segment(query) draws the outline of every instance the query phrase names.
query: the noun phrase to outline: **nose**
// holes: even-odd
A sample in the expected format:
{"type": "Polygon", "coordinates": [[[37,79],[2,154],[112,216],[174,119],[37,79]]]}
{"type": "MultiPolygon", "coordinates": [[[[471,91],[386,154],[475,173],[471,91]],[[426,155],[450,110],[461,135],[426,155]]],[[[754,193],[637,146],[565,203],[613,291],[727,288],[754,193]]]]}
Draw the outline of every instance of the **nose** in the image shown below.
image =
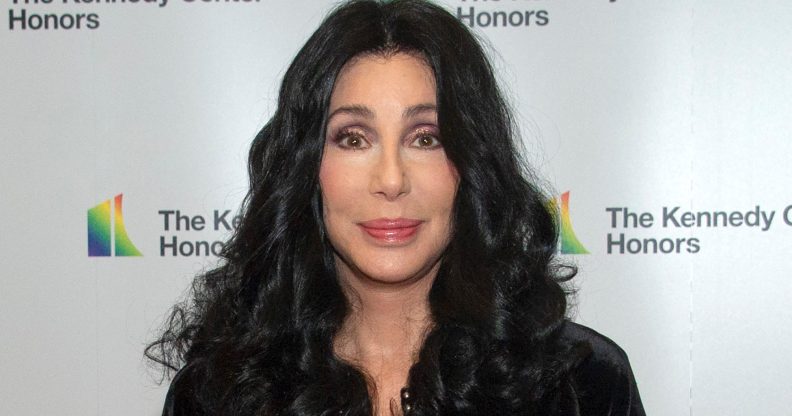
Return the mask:
{"type": "Polygon", "coordinates": [[[410,192],[410,182],[408,176],[407,168],[403,156],[398,147],[387,146],[383,148],[372,170],[370,186],[370,192],[375,195],[384,198],[389,201],[393,201],[410,192]]]}

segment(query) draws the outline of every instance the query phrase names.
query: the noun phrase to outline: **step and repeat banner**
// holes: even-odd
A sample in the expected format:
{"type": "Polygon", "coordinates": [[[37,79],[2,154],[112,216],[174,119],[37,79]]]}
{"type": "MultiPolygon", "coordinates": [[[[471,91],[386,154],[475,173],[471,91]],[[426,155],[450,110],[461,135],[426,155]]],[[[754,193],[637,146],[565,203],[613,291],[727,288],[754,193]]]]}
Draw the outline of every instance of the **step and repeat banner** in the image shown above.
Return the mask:
{"type": "MultiPolygon", "coordinates": [[[[444,0],[444,5],[488,44],[500,78],[515,109],[527,158],[555,191],[562,214],[561,252],[580,269],[574,319],[611,337],[629,353],[648,415],[790,415],[792,356],[792,309],[787,301],[792,290],[792,194],[790,190],[792,142],[792,3],[785,0],[444,0]]],[[[251,139],[272,114],[279,81],[292,57],[334,3],[314,0],[5,0],[0,26],[1,84],[0,215],[2,219],[0,285],[0,413],[12,415],[158,415],[167,385],[157,385],[158,373],[143,357],[144,346],[153,339],[171,304],[185,297],[193,275],[215,264],[217,252],[237,224],[237,209],[246,189],[245,157],[251,139]]]]}

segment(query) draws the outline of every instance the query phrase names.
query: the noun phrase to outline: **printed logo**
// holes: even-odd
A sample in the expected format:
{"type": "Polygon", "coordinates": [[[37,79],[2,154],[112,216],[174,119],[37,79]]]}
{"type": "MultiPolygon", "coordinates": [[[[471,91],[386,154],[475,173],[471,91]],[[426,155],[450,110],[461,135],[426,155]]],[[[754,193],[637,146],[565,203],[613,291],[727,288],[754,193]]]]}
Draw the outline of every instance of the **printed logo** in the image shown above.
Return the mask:
{"type": "Polygon", "coordinates": [[[123,194],[118,194],[112,199],[106,200],[87,211],[88,256],[93,257],[123,256],[127,257],[142,256],[141,252],[137,249],[128,236],[124,223],[122,210],[123,194]]]}
{"type": "Polygon", "coordinates": [[[557,200],[552,201],[552,210],[557,215],[561,214],[559,223],[560,227],[559,233],[560,233],[559,239],[560,251],[563,254],[589,254],[589,252],[578,239],[573,229],[571,219],[569,207],[569,190],[559,197],[561,204],[559,213],[557,200]]]}

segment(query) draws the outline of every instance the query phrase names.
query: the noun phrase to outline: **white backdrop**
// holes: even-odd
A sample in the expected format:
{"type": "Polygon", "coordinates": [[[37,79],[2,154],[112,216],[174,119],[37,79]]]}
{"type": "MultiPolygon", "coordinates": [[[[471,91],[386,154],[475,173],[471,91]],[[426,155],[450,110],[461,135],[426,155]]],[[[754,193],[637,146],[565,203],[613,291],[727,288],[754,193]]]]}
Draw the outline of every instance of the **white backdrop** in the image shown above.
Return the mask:
{"type": "MultiPolygon", "coordinates": [[[[588,254],[570,254],[568,258],[580,265],[576,319],[610,336],[629,353],[648,415],[790,415],[792,357],[792,314],[786,300],[791,290],[792,196],[789,188],[792,120],[792,3],[785,0],[615,0],[445,0],[444,4],[492,45],[495,64],[518,114],[529,158],[560,194],[568,191],[570,227],[588,254]]],[[[248,143],[273,111],[275,92],[287,64],[333,2],[316,0],[79,2],[7,0],[2,23],[0,197],[2,267],[0,271],[0,413],[12,415],[158,415],[165,392],[141,354],[172,303],[183,296],[193,275],[215,261],[203,248],[223,238],[246,188],[245,160],[248,143]],[[113,207],[89,226],[88,210],[123,193],[123,221],[113,207]],[[87,255],[89,227],[95,238],[119,250],[104,257],[87,255]],[[123,230],[142,256],[129,256],[123,230]]]]}

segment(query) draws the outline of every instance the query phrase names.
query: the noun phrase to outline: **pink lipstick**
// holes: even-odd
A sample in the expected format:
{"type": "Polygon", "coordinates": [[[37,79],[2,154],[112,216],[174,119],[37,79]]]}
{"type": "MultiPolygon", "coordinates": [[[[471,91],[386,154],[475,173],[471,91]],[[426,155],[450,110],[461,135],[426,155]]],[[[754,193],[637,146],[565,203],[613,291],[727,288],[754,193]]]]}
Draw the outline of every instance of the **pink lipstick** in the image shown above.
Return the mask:
{"type": "Polygon", "coordinates": [[[419,220],[402,218],[391,219],[385,218],[381,218],[357,223],[367,234],[382,243],[394,244],[405,243],[409,241],[415,234],[423,221],[419,220]]]}

